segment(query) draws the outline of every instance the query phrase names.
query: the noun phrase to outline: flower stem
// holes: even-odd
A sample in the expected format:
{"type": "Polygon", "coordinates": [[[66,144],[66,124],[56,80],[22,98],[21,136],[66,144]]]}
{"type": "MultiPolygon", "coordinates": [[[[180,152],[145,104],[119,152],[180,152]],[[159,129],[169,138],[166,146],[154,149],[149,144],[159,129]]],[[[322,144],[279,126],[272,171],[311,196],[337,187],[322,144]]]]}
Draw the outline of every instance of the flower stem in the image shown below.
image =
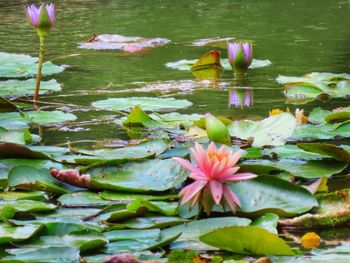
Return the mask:
{"type": "Polygon", "coordinates": [[[40,44],[39,55],[38,70],[36,82],[36,84],[34,96],[34,102],[37,102],[38,100],[39,94],[40,84],[42,77],[42,67],[44,59],[44,37],[42,36],[40,36],[40,44]]]}

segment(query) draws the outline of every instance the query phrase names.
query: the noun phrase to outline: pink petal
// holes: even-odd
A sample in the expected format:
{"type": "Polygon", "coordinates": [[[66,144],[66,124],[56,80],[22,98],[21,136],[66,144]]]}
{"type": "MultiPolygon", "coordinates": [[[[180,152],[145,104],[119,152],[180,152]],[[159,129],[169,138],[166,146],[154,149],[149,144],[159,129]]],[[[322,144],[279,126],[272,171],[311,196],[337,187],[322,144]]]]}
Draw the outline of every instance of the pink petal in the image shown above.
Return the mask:
{"type": "Polygon", "coordinates": [[[188,170],[193,173],[197,174],[199,176],[203,176],[201,177],[205,178],[205,176],[201,170],[191,164],[189,161],[179,157],[173,157],[172,159],[179,163],[181,165],[188,170]]]}
{"type": "Polygon", "coordinates": [[[225,167],[225,163],[221,162],[216,162],[213,166],[213,167],[210,174],[210,178],[215,179],[220,179],[221,175],[222,172],[225,167]]]}
{"type": "Polygon", "coordinates": [[[221,173],[220,178],[222,180],[226,180],[226,178],[231,176],[235,174],[235,173],[241,168],[237,166],[235,167],[231,167],[227,169],[221,173]]]}
{"type": "Polygon", "coordinates": [[[226,176],[225,179],[225,181],[229,181],[233,182],[236,181],[240,181],[252,179],[257,177],[257,175],[252,173],[241,173],[237,174],[234,174],[230,176],[226,176]]]}
{"type": "Polygon", "coordinates": [[[207,181],[199,180],[198,180],[187,186],[180,191],[179,195],[183,195],[183,197],[181,201],[181,205],[185,204],[186,203],[191,199],[198,193],[202,190],[202,189],[207,183],[207,181]]]}
{"type": "Polygon", "coordinates": [[[190,204],[190,210],[194,207],[197,202],[199,197],[200,197],[201,193],[202,192],[198,192],[192,199],[192,200],[190,204]]]}
{"type": "Polygon", "coordinates": [[[217,152],[217,148],[215,144],[216,143],[211,142],[209,145],[207,150],[210,152],[217,152]]]}
{"type": "Polygon", "coordinates": [[[239,150],[237,151],[231,155],[229,161],[228,159],[227,166],[233,167],[231,166],[233,166],[237,163],[241,156],[242,152],[243,151],[239,150]]]}
{"type": "Polygon", "coordinates": [[[192,172],[189,176],[191,179],[196,180],[206,180],[209,179],[205,176],[201,174],[193,173],[192,172]]]}
{"type": "Polygon", "coordinates": [[[235,210],[236,204],[239,206],[240,206],[240,202],[238,198],[234,192],[226,185],[224,185],[223,188],[223,194],[225,199],[227,203],[230,207],[233,213],[234,211],[235,213],[236,208],[235,210]]]}
{"type": "Polygon", "coordinates": [[[208,183],[210,184],[210,188],[212,195],[213,198],[216,204],[220,204],[221,198],[222,198],[223,190],[223,185],[220,181],[214,180],[212,180],[208,183]]]}

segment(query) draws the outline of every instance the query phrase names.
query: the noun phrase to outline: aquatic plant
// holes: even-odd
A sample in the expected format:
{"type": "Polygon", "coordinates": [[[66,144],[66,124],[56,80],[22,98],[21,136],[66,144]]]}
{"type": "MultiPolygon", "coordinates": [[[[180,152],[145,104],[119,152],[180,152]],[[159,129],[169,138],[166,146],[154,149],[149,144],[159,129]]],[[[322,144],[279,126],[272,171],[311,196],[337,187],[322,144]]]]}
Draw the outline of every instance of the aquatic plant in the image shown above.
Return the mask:
{"type": "Polygon", "coordinates": [[[40,83],[42,76],[42,68],[44,57],[44,43],[45,37],[49,32],[54,23],[55,17],[55,5],[52,3],[48,4],[41,4],[40,7],[37,7],[33,4],[25,7],[25,11],[27,18],[29,24],[35,28],[39,37],[40,41],[39,57],[38,70],[35,90],[34,97],[34,101],[38,101],[39,91],[40,87],[40,83]]]}
{"type": "Polygon", "coordinates": [[[197,166],[192,165],[189,161],[179,157],[172,158],[192,173],[188,176],[195,181],[181,190],[179,194],[182,198],[181,205],[190,202],[190,208],[193,208],[197,202],[201,208],[203,206],[206,213],[210,214],[214,204],[218,205],[227,203],[230,207],[233,213],[235,213],[237,204],[240,207],[240,202],[238,198],[227,183],[252,179],[258,176],[251,173],[236,173],[241,168],[236,165],[241,156],[241,151],[233,152],[225,146],[223,146],[218,150],[215,144],[211,141],[206,152],[200,144],[196,143],[194,148],[191,148],[191,152],[197,166]]]}
{"type": "Polygon", "coordinates": [[[210,141],[224,144],[229,145],[231,144],[231,140],[228,129],[227,129],[226,125],[210,113],[206,113],[208,114],[205,114],[205,126],[207,134],[207,135],[210,141]]]}
{"type": "Polygon", "coordinates": [[[247,70],[251,63],[253,58],[253,50],[252,43],[248,42],[227,42],[228,57],[229,59],[230,64],[233,70],[236,74],[243,74],[247,70]]]}

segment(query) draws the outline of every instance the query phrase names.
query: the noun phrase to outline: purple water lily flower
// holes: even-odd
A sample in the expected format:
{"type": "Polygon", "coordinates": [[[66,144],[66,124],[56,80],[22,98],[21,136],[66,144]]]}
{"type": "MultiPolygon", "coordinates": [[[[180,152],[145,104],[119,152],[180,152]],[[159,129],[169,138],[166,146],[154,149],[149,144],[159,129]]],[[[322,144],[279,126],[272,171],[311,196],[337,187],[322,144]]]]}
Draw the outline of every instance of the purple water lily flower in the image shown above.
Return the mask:
{"type": "Polygon", "coordinates": [[[51,4],[42,4],[38,7],[37,7],[33,4],[30,5],[25,7],[25,11],[29,22],[33,27],[38,28],[39,28],[41,23],[46,24],[43,26],[47,26],[47,22],[49,23],[49,27],[53,26],[55,18],[55,7],[54,3],[49,3],[51,4]],[[47,20],[46,22],[47,18],[48,16],[48,22],[47,20]]]}
{"type": "Polygon", "coordinates": [[[227,42],[228,57],[231,65],[235,73],[244,73],[248,68],[252,61],[253,55],[253,51],[252,44],[249,42],[227,42]]]}

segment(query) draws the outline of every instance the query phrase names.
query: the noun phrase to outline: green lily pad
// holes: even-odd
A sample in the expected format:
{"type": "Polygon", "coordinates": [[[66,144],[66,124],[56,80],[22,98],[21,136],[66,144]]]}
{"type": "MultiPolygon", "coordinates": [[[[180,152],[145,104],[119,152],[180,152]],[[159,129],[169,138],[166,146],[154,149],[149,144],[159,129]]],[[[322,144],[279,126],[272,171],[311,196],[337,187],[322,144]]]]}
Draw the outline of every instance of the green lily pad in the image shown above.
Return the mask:
{"type": "Polygon", "coordinates": [[[15,212],[29,212],[27,213],[36,212],[45,212],[52,211],[56,209],[56,205],[53,204],[30,200],[20,200],[16,201],[0,201],[0,209],[6,207],[11,207],[13,208],[15,212]]]}
{"type": "MultiPolygon", "coordinates": [[[[38,63],[38,58],[29,56],[30,55],[8,53],[0,52],[0,78],[25,78],[32,77],[37,74],[38,66],[37,61],[38,63]]],[[[55,74],[63,72],[66,68],[63,66],[57,66],[50,62],[46,62],[43,64],[42,75],[48,75],[55,74]]]]}
{"type": "Polygon", "coordinates": [[[65,189],[63,184],[55,179],[50,175],[48,170],[44,169],[39,169],[32,166],[20,165],[13,168],[9,173],[8,178],[8,182],[10,186],[16,189],[33,190],[42,190],[47,192],[63,194],[68,193],[68,190],[65,189]]]}
{"type": "Polygon", "coordinates": [[[146,238],[149,239],[157,239],[162,231],[160,229],[156,229],[136,230],[129,229],[127,230],[116,230],[108,231],[104,233],[107,239],[111,242],[125,240],[137,240],[146,238]]]}
{"type": "Polygon", "coordinates": [[[114,202],[109,201],[102,198],[99,194],[91,192],[86,191],[82,191],[80,192],[76,192],[62,195],[56,200],[60,202],[63,207],[104,207],[113,204],[114,202]]]}
{"type": "Polygon", "coordinates": [[[140,199],[152,201],[176,200],[178,199],[178,195],[147,195],[139,194],[127,193],[115,192],[107,191],[103,191],[98,194],[104,199],[109,200],[123,202],[127,203],[131,202],[136,199],[140,199]]]}
{"type": "MultiPolygon", "coordinates": [[[[184,59],[174,62],[169,62],[164,65],[167,67],[173,69],[181,70],[186,71],[190,71],[192,67],[197,61],[197,59],[184,59]]],[[[248,67],[252,69],[270,66],[272,64],[270,60],[263,60],[253,59],[251,65],[248,67]]],[[[232,71],[232,69],[228,59],[221,59],[220,61],[222,66],[227,70],[232,71]]]]}
{"type": "Polygon", "coordinates": [[[160,216],[145,216],[147,217],[132,218],[122,222],[117,225],[118,228],[126,228],[139,229],[160,228],[160,229],[171,226],[175,226],[183,223],[188,221],[188,220],[178,217],[172,217],[166,216],[168,217],[160,216]]]}
{"type": "Polygon", "coordinates": [[[273,213],[266,213],[266,214],[260,217],[253,221],[250,225],[253,226],[257,226],[261,228],[265,229],[271,233],[276,234],[278,234],[277,228],[279,216],[273,213]]]}
{"type": "MultiPolygon", "coordinates": [[[[36,84],[36,79],[31,79],[27,80],[14,80],[0,81],[0,96],[5,97],[13,97],[34,95],[35,88],[36,84]]],[[[45,94],[54,91],[61,91],[61,85],[55,80],[51,80],[49,81],[41,81],[40,87],[39,94],[45,94]]]]}
{"type": "Polygon", "coordinates": [[[284,146],[279,146],[271,148],[267,148],[263,149],[263,155],[268,155],[272,157],[278,156],[279,158],[292,159],[318,159],[331,158],[333,157],[324,153],[318,153],[304,150],[295,145],[282,145],[284,146]]]}
{"type": "Polygon", "coordinates": [[[350,153],[346,150],[339,146],[323,143],[299,143],[296,145],[300,148],[309,152],[330,156],[337,160],[341,161],[350,162],[350,153]]]}
{"type": "Polygon", "coordinates": [[[5,129],[0,127],[0,141],[3,142],[11,143],[16,144],[28,144],[33,142],[34,140],[33,136],[32,135],[29,131],[29,129],[13,131],[8,131],[5,129]]]}
{"type": "Polygon", "coordinates": [[[26,240],[32,237],[38,233],[42,228],[42,226],[40,225],[30,225],[14,227],[7,224],[0,224],[0,244],[5,244],[14,242],[18,242],[26,240]]]}
{"type": "Polygon", "coordinates": [[[245,226],[250,224],[251,220],[246,218],[230,217],[223,217],[219,218],[213,218],[203,219],[168,228],[168,229],[163,230],[163,233],[166,237],[167,235],[171,236],[175,234],[182,234],[175,243],[171,244],[171,249],[180,249],[203,250],[212,250],[213,248],[205,245],[199,242],[199,237],[216,229],[221,227],[228,226],[245,226]]]}
{"type": "Polygon", "coordinates": [[[288,113],[282,113],[277,115],[273,115],[260,121],[256,121],[242,120],[233,122],[227,126],[229,130],[230,135],[243,139],[254,138],[253,145],[255,147],[260,147],[266,145],[270,145],[275,146],[284,145],[288,138],[292,137],[294,131],[296,127],[296,119],[292,114],[288,113]]]}
{"type": "Polygon", "coordinates": [[[254,161],[247,161],[243,162],[241,166],[242,170],[247,171],[254,172],[258,174],[265,174],[269,175],[279,171],[286,171],[290,174],[297,177],[310,178],[330,177],[331,175],[339,173],[345,169],[349,165],[345,162],[330,160],[300,160],[284,159],[277,161],[260,160],[254,161]]]}
{"type": "Polygon", "coordinates": [[[254,226],[231,226],[218,229],[203,235],[200,238],[201,241],[209,245],[233,252],[242,254],[257,255],[293,255],[295,254],[291,248],[287,244],[283,239],[279,238],[277,234],[273,234],[262,228],[254,226]]]}
{"type": "Polygon", "coordinates": [[[187,176],[187,172],[183,169],[174,161],[170,159],[164,160],[159,160],[155,159],[141,162],[139,163],[129,163],[119,167],[103,167],[94,169],[88,172],[91,174],[91,182],[90,187],[92,188],[106,190],[125,191],[140,192],[140,193],[152,191],[164,191],[174,187],[186,180],[187,176]]]}
{"type": "Polygon", "coordinates": [[[23,122],[36,124],[43,125],[56,123],[60,123],[68,121],[73,121],[77,119],[78,118],[74,115],[70,113],[66,113],[59,111],[33,111],[29,112],[25,112],[21,113],[17,112],[4,113],[0,113],[0,120],[10,120],[23,121],[23,122]]]}
{"type": "Polygon", "coordinates": [[[33,191],[31,192],[0,192],[0,199],[5,200],[3,201],[8,201],[27,200],[42,201],[46,201],[48,198],[47,194],[45,192],[37,191],[33,191]]]}
{"type": "Polygon", "coordinates": [[[38,159],[50,159],[50,157],[43,153],[38,151],[34,151],[27,147],[23,145],[14,143],[7,142],[4,142],[0,143],[0,158],[2,159],[13,158],[17,158],[38,159]]]}
{"type": "Polygon", "coordinates": [[[45,263],[49,262],[66,263],[74,263],[79,262],[80,257],[78,249],[70,247],[42,247],[44,248],[22,249],[11,250],[12,255],[3,257],[0,261],[2,263],[45,263]]]}
{"type": "Polygon", "coordinates": [[[135,107],[135,106],[139,106],[142,110],[147,111],[163,111],[176,110],[190,107],[193,104],[187,100],[180,100],[172,98],[164,98],[142,97],[132,97],[130,98],[110,98],[106,100],[97,101],[92,103],[92,106],[104,110],[124,110],[128,111],[135,107]]]}
{"type": "Polygon", "coordinates": [[[267,212],[271,212],[281,216],[290,216],[300,214],[308,211],[319,205],[315,197],[303,187],[296,185],[275,177],[267,176],[260,176],[252,180],[242,181],[234,184],[230,182],[229,186],[237,196],[240,201],[241,205],[238,211],[250,214],[263,214],[267,212]]]}
{"type": "Polygon", "coordinates": [[[311,73],[301,77],[291,77],[279,76],[277,79],[277,83],[285,85],[285,94],[289,102],[295,104],[302,104],[308,102],[318,98],[322,100],[324,99],[345,97],[350,95],[349,89],[350,85],[350,78],[348,74],[317,73],[311,73]]]}
{"type": "Polygon", "coordinates": [[[144,238],[136,240],[136,239],[123,240],[119,241],[111,242],[107,245],[106,253],[111,254],[118,254],[128,252],[136,251],[149,250],[159,248],[167,245],[177,239],[179,235],[168,236],[164,236],[161,231],[157,238],[154,237],[144,238]]]}
{"type": "MultiPolygon", "coordinates": [[[[90,163],[92,162],[96,162],[96,160],[121,160],[126,159],[127,162],[128,158],[131,161],[137,159],[141,159],[148,158],[156,156],[160,154],[169,148],[169,141],[160,139],[158,140],[152,140],[143,142],[135,146],[130,146],[121,148],[111,149],[89,150],[76,149],[79,153],[86,154],[93,156],[95,158],[91,158],[84,160],[90,163]]],[[[85,158],[75,159],[79,162],[83,161],[85,158]]]]}
{"type": "Polygon", "coordinates": [[[350,198],[350,188],[324,194],[318,196],[319,203],[319,207],[312,213],[308,213],[304,215],[290,219],[282,220],[278,223],[283,226],[302,227],[306,228],[321,227],[331,227],[338,226],[350,222],[350,210],[349,206],[350,198]]]}

